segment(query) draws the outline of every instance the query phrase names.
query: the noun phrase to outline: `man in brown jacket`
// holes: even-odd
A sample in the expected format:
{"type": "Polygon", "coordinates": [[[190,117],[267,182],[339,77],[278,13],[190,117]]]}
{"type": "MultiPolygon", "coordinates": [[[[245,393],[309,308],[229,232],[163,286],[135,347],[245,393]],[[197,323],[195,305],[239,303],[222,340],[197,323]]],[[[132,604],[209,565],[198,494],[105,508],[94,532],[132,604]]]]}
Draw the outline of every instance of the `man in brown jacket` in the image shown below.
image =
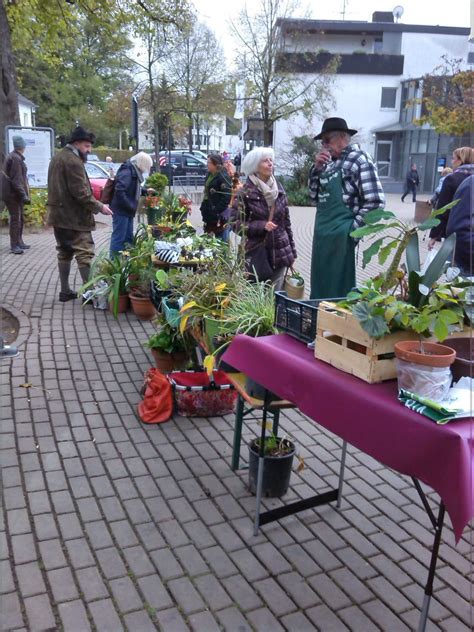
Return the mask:
{"type": "Polygon", "coordinates": [[[24,210],[24,205],[30,203],[28,182],[27,175],[27,169],[24,156],[26,145],[25,140],[20,136],[13,136],[13,144],[14,150],[6,156],[2,171],[2,198],[6,205],[9,213],[9,225],[11,253],[16,254],[23,254],[24,250],[31,248],[23,242],[24,210]]]}
{"type": "Polygon", "coordinates": [[[59,296],[59,301],[64,302],[77,298],[77,293],[70,288],[69,281],[71,261],[75,257],[83,283],[89,279],[90,266],[94,256],[94,243],[91,231],[95,229],[94,214],[113,215],[111,209],[94,198],[84,164],[95,140],[95,135],[78,126],[73,132],[67,145],[52,158],[48,173],[48,224],[53,225],[57,247],[58,265],[61,288],[59,296]]]}

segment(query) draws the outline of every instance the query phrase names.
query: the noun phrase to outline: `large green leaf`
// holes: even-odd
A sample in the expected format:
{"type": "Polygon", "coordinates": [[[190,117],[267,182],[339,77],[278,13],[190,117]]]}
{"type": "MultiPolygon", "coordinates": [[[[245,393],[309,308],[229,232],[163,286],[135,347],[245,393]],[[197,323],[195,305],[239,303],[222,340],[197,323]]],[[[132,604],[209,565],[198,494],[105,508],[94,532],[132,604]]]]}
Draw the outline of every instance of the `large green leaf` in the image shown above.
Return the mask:
{"type": "Polygon", "coordinates": [[[389,228],[394,227],[398,227],[397,223],[389,223],[391,224],[382,225],[364,226],[355,230],[350,233],[350,236],[354,238],[360,238],[364,237],[368,235],[375,234],[384,231],[389,228]]]}
{"type": "Polygon", "coordinates": [[[363,253],[362,267],[365,268],[372,258],[374,256],[377,254],[384,240],[384,237],[373,242],[363,253]]]}
{"type": "Polygon", "coordinates": [[[372,225],[377,223],[382,219],[396,219],[395,213],[381,209],[376,209],[368,212],[363,216],[364,224],[368,225],[372,225]]]}
{"type": "Polygon", "coordinates": [[[409,291],[408,296],[408,301],[411,305],[418,306],[422,295],[419,290],[419,286],[421,281],[421,278],[417,271],[413,270],[408,274],[408,287],[409,291]]]}
{"type": "Polygon", "coordinates": [[[421,224],[418,226],[418,230],[422,231],[427,230],[439,225],[441,221],[437,218],[432,218],[430,217],[421,224]]]}
{"type": "Polygon", "coordinates": [[[418,235],[415,231],[411,236],[408,242],[406,250],[406,258],[407,268],[408,272],[415,271],[419,271],[421,266],[420,264],[419,245],[418,235]]]}
{"type": "MultiPolygon", "coordinates": [[[[435,282],[439,279],[443,272],[447,261],[451,259],[456,243],[456,234],[454,233],[446,238],[442,244],[435,257],[428,267],[421,281],[426,287],[431,288],[435,282]]],[[[420,300],[420,307],[425,303],[427,298],[426,296],[422,296],[420,300]]]]}
{"type": "Polygon", "coordinates": [[[434,334],[438,341],[441,342],[447,338],[449,331],[447,324],[439,317],[435,319],[434,328],[434,334]]]}
{"type": "Polygon", "coordinates": [[[378,258],[381,265],[383,265],[386,261],[392,250],[394,250],[398,245],[398,240],[394,240],[390,242],[387,245],[380,249],[378,258]]]}
{"type": "Polygon", "coordinates": [[[374,314],[369,305],[362,302],[355,305],[352,310],[353,315],[358,319],[362,328],[370,336],[374,338],[379,338],[388,333],[389,333],[389,329],[383,315],[379,314],[374,314]]]}

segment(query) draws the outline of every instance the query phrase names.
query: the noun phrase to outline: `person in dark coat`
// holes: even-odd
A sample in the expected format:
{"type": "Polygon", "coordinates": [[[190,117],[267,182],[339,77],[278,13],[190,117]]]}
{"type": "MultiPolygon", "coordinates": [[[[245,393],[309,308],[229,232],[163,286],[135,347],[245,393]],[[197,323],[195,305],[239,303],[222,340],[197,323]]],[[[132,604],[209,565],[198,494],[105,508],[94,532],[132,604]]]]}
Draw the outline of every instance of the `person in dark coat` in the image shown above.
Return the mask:
{"type": "Polygon", "coordinates": [[[228,237],[228,208],[230,200],[232,187],[231,180],[224,167],[224,160],[219,154],[212,154],[207,159],[208,172],[205,183],[203,200],[200,207],[204,226],[205,233],[213,233],[218,237],[226,241],[228,237]]]}
{"type": "Polygon", "coordinates": [[[140,197],[153,189],[146,190],[142,185],[148,176],[153,163],[151,156],[144,152],[140,152],[121,165],[115,176],[114,191],[110,206],[113,212],[113,228],[110,246],[110,256],[112,257],[125,249],[126,245],[133,243],[133,223],[140,197]]]}
{"type": "Polygon", "coordinates": [[[456,243],[454,257],[455,266],[459,267],[462,275],[472,277],[474,274],[474,210],[473,206],[474,184],[474,175],[468,175],[461,183],[455,193],[453,199],[458,201],[450,210],[449,217],[446,228],[446,237],[454,233],[456,234],[456,243]]]}
{"type": "Polygon", "coordinates": [[[234,231],[243,233],[245,254],[250,253],[264,241],[268,258],[273,273],[269,280],[274,286],[275,290],[282,290],[286,270],[292,267],[297,255],[291,225],[287,196],[281,184],[277,182],[273,174],[273,164],[274,154],[272,148],[258,147],[250,151],[245,157],[242,164],[242,171],[248,176],[244,185],[240,187],[234,199],[232,211],[232,218],[234,222],[234,231]]]}
{"type": "Polygon", "coordinates": [[[2,171],[2,199],[6,204],[9,214],[10,252],[14,254],[23,254],[25,250],[31,247],[23,242],[24,213],[24,205],[30,203],[29,194],[29,189],[27,175],[27,168],[24,155],[26,143],[22,136],[13,136],[13,151],[9,153],[5,160],[2,171]]]}
{"type": "MultiPolygon", "coordinates": [[[[474,148],[468,147],[461,147],[454,150],[452,156],[452,160],[453,172],[446,176],[437,200],[435,209],[441,209],[453,200],[455,193],[462,181],[470,175],[474,173],[474,148]]],[[[440,224],[430,230],[428,245],[429,250],[433,249],[437,241],[440,241],[446,237],[446,228],[449,220],[450,208],[439,216],[440,224]]]]}
{"type": "Polygon", "coordinates": [[[403,203],[405,198],[410,191],[412,194],[412,201],[416,203],[416,191],[419,184],[419,176],[417,171],[416,164],[412,164],[406,175],[405,182],[405,187],[403,195],[401,196],[401,200],[403,203]]]}
{"type": "Polygon", "coordinates": [[[54,227],[60,283],[59,301],[66,302],[77,298],[77,293],[70,288],[69,278],[72,259],[75,257],[83,283],[88,281],[92,261],[94,257],[94,243],[91,232],[95,229],[95,214],[113,215],[109,206],[98,201],[93,195],[89,179],[84,165],[95,141],[95,135],[78,126],[71,134],[68,144],[52,158],[49,166],[48,175],[47,223],[54,227]]]}

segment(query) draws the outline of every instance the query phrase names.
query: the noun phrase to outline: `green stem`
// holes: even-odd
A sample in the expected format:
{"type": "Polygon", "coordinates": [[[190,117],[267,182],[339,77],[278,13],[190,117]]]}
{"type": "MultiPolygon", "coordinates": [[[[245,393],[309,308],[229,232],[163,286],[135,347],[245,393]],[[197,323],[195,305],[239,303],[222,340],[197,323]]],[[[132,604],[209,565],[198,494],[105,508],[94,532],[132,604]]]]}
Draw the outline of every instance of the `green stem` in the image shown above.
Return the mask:
{"type": "Polygon", "coordinates": [[[413,229],[404,235],[399,244],[391,264],[387,270],[385,277],[384,282],[381,288],[381,292],[384,293],[396,283],[396,274],[398,270],[403,253],[405,250],[411,237],[413,229]]]}

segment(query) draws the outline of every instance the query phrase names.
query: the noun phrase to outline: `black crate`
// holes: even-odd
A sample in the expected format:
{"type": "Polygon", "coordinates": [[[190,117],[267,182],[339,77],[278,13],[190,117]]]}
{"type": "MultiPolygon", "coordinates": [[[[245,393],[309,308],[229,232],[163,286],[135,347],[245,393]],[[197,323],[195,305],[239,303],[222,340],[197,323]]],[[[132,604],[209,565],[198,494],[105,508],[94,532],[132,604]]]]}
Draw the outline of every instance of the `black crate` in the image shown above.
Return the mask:
{"type": "Polygon", "coordinates": [[[274,324],[280,330],[289,334],[303,342],[314,342],[316,337],[317,317],[319,304],[323,301],[338,301],[343,299],[341,298],[314,299],[306,300],[297,300],[288,297],[286,292],[278,290],[275,294],[275,319],[274,324]]]}
{"type": "Polygon", "coordinates": [[[150,297],[153,304],[158,311],[161,312],[161,305],[163,297],[169,296],[173,293],[171,289],[166,290],[160,289],[155,281],[151,281],[151,295],[150,297]]]}

